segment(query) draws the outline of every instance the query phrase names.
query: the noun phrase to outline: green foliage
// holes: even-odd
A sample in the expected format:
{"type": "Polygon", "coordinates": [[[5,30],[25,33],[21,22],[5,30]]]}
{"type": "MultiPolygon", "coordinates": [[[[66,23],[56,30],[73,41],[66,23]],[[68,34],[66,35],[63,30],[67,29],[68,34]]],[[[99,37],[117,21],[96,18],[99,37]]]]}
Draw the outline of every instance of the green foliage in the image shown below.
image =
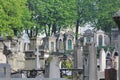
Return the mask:
{"type": "Polygon", "coordinates": [[[116,26],[112,18],[112,17],[116,12],[117,11],[120,9],[120,4],[119,6],[120,2],[119,0],[114,1],[112,0],[95,0],[97,1],[93,0],[90,0],[92,4],[91,3],[91,7],[89,7],[89,12],[92,14],[89,15],[90,17],[89,16],[91,24],[98,29],[100,29],[100,28],[105,31],[110,32],[112,27],[116,27],[116,26]]]}
{"type": "Polygon", "coordinates": [[[53,58],[51,56],[46,59],[48,60],[46,61],[51,62],[53,58]]]}
{"type": "Polygon", "coordinates": [[[63,68],[72,69],[73,67],[73,62],[70,60],[64,60],[66,61],[62,61],[61,66],[63,68]]]}
{"type": "Polygon", "coordinates": [[[65,50],[65,52],[63,53],[68,54],[72,54],[74,50],[65,50]]]}
{"type": "Polygon", "coordinates": [[[31,24],[31,20],[30,22],[31,15],[28,9],[27,5],[27,1],[25,0],[0,0],[0,34],[2,35],[6,35],[4,36],[8,35],[13,36],[14,34],[17,35],[17,32],[21,31],[23,29],[28,28],[31,24]]]}
{"type": "MultiPolygon", "coordinates": [[[[37,26],[36,31],[37,29],[39,33],[46,33],[47,36],[52,35],[50,34],[58,32],[62,29],[60,28],[65,28],[69,26],[77,24],[76,25],[76,33],[79,33],[78,32],[78,27],[80,26],[84,26],[85,23],[89,24],[98,29],[100,28],[108,32],[112,29],[111,28],[116,26],[116,25],[112,19],[112,17],[116,11],[118,11],[120,8],[120,1],[118,0],[115,1],[111,0],[0,0],[0,34],[5,35],[5,36],[8,35],[13,36],[14,34],[18,34],[19,31],[20,33],[23,29],[27,29],[27,30],[34,26],[37,26]]],[[[78,34],[76,34],[77,37],[78,34]]]]}
{"type": "Polygon", "coordinates": [[[51,35],[53,33],[57,33],[55,32],[60,31],[61,27],[66,27],[67,25],[71,25],[75,22],[76,14],[75,12],[76,6],[74,6],[76,2],[75,0],[68,0],[70,1],[66,0],[28,0],[29,8],[33,13],[33,16],[38,16],[35,19],[38,24],[39,24],[38,29],[44,30],[47,36],[51,35]]]}

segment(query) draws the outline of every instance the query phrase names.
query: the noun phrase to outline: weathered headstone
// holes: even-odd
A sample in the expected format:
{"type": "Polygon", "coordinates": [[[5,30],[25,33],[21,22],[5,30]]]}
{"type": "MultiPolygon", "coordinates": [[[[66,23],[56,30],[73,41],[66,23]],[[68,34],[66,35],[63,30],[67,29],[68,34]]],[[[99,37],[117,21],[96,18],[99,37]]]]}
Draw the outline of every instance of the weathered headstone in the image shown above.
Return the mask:
{"type": "Polygon", "coordinates": [[[75,53],[74,54],[76,53],[76,55],[75,59],[78,59],[74,62],[76,63],[75,68],[79,69],[83,69],[83,54],[82,47],[80,46],[75,46],[74,49],[75,53]]]}
{"type": "Polygon", "coordinates": [[[92,42],[89,46],[89,80],[97,80],[97,61],[96,56],[97,50],[94,43],[92,42]]]}
{"type": "Polygon", "coordinates": [[[109,48],[106,53],[106,68],[109,69],[112,67],[111,63],[112,65],[111,56],[111,51],[110,53],[109,48]]]}
{"type": "Polygon", "coordinates": [[[50,63],[50,69],[49,78],[60,78],[60,73],[59,62],[59,58],[56,56],[52,56],[52,59],[50,63]]]}
{"type": "Polygon", "coordinates": [[[104,71],[106,67],[106,54],[103,48],[102,48],[100,52],[100,71],[104,71]]]}
{"type": "Polygon", "coordinates": [[[83,76],[84,80],[88,80],[89,78],[89,61],[88,63],[89,59],[89,47],[87,46],[83,46],[83,64],[84,72],[83,76]]]}
{"type": "Polygon", "coordinates": [[[114,67],[117,71],[118,70],[119,64],[119,56],[118,51],[114,50],[112,55],[113,63],[112,62],[113,69],[114,67]]]}
{"type": "Polygon", "coordinates": [[[8,80],[10,79],[11,72],[10,71],[10,65],[9,64],[1,63],[0,66],[0,78],[6,78],[8,80]]]}
{"type": "MultiPolygon", "coordinates": [[[[83,70],[83,51],[81,46],[79,45],[77,46],[75,46],[74,49],[74,69],[79,69],[83,70]]],[[[79,79],[83,79],[83,72],[79,74],[79,79]]],[[[75,73],[75,75],[76,75],[76,74],[75,73]]]]}

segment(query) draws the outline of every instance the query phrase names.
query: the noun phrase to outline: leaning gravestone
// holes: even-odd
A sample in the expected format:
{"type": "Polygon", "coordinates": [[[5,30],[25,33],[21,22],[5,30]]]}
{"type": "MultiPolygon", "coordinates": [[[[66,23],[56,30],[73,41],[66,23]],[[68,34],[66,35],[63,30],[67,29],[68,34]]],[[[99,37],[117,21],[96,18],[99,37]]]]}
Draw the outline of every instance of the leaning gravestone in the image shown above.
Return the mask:
{"type": "Polygon", "coordinates": [[[10,65],[9,64],[1,63],[0,66],[0,78],[4,78],[8,80],[10,79],[10,73],[11,75],[10,69],[10,65]]]}

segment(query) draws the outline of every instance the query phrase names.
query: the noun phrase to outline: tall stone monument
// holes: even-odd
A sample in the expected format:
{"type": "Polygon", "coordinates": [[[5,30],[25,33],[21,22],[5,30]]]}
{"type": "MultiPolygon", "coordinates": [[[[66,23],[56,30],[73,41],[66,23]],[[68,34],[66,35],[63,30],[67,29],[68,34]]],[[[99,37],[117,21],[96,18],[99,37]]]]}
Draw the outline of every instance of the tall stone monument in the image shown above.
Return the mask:
{"type": "Polygon", "coordinates": [[[96,57],[97,49],[95,46],[94,42],[92,42],[89,46],[89,80],[97,80],[97,61],[96,57]]]}
{"type": "MultiPolygon", "coordinates": [[[[119,54],[120,52],[120,10],[114,14],[113,18],[116,23],[118,26],[119,31],[118,42],[118,48],[119,54]]],[[[119,76],[118,80],[120,79],[120,54],[119,55],[119,66],[118,73],[119,71],[118,76],[119,76]]]]}
{"type": "Polygon", "coordinates": [[[112,66],[111,55],[111,51],[110,53],[109,48],[106,53],[106,69],[110,69],[112,66]]]}
{"type": "Polygon", "coordinates": [[[89,80],[89,61],[88,63],[89,59],[89,47],[87,46],[83,46],[83,71],[84,69],[83,76],[83,80],[89,80]]]}
{"type": "Polygon", "coordinates": [[[77,60],[75,61],[76,65],[74,67],[78,69],[83,69],[83,51],[81,46],[79,45],[74,47],[75,52],[74,55],[76,53],[77,56],[76,57],[77,60]]]}
{"type": "Polygon", "coordinates": [[[84,41],[83,46],[84,44],[83,51],[83,57],[84,55],[83,60],[84,72],[83,76],[84,80],[97,80],[97,61],[96,57],[97,53],[97,48],[96,50],[94,39],[94,35],[92,31],[93,30],[88,29],[88,31],[87,29],[83,35],[84,37],[84,41]]]}
{"type": "Polygon", "coordinates": [[[106,54],[103,48],[102,48],[100,52],[100,70],[101,72],[105,70],[106,68],[106,54]]]}

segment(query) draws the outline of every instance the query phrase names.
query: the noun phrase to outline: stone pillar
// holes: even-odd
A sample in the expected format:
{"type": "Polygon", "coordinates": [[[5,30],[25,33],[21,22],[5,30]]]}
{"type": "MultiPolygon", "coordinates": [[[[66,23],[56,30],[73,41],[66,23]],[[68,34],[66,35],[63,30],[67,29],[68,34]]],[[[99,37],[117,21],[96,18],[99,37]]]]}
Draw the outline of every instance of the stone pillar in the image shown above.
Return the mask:
{"type": "Polygon", "coordinates": [[[97,59],[96,58],[97,48],[96,48],[94,43],[91,43],[89,46],[89,80],[97,80],[97,59]]]}
{"type": "Polygon", "coordinates": [[[36,58],[35,59],[35,68],[36,70],[40,69],[40,63],[39,60],[40,62],[39,57],[41,55],[38,50],[37,48],[37,51],[35,53],[36,58]]]}
{"type": "Polygon", "coordinates": [[[120,80],[120,34],[118,37],[118,46],[119,58],[119,64],[118,73],[119,79],[117,80],[120,80]]]}
{"type": "Polygon", "coordinates": [[[106,54],[103,48],[102,48],[100,52],[100,70],[101,72],[105,70],[106,66],[106,54]]]}
{"type": "MultiPolygon", "coordinates": [[[[118,26],[119,31],[118,42],[118,48],[119,54],[120,52],[120,10],[116,12],[113,16],[114,21],[115,21],[118,26]]],[[[119,80],[120,80],[120,54],[119,55],[119,67],[118,71],[119,73],[118,72],[119,80]]]]}
{"type": "Polygon", "coordinates": [[[52,56],[52,59],[50,63],[50,67],[49,78],[60,78],[60,73],[59,62],[59,58],[56,56],[52,56]]]}
{"type": "Polygon", "coordinates": [[[84,69],[83,76],[83,80],[89,80],[89,47],[87,46],[83,46],[83,69],[84,67],[83,71],[84,69]]]}
{"type": "MultiPolygon", "coordinates": [[[[73,47],[75,48],[76,55],[77,54],[75,59],[77,59],[75,63],[77,63],[76,67],[75,68],[79,69],[83,69],[83,52],[82,47],[78,45],[78,48],[77,46],[73,47]]],[[[74,52],[74,54],[75,54],[75,53],[74,52]]]]}

